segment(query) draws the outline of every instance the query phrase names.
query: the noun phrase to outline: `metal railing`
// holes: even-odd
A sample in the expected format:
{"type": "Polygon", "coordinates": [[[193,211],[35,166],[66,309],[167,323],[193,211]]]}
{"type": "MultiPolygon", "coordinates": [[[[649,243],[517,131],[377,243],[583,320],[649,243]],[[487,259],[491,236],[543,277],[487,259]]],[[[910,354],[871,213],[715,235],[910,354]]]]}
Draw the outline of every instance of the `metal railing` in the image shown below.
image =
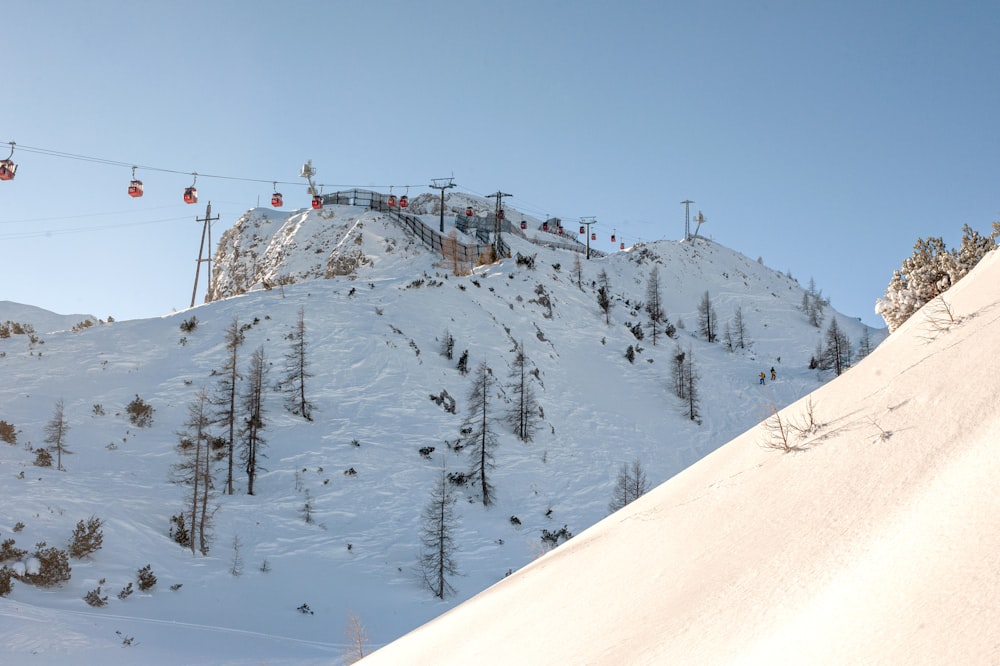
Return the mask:
{"type": "MultiPolygon", "coordinates": [[[[444,254],[445,245],[450,253],[453,249],[457,260],[475,266],[479,258],[491,244],[491,238],[496,228],[496,216],[491,213],[483,217],[455,215],[455,227],[466,234],[472,228],[479,243],[469,245],[443,235],[436,229],[426,224],[417,216],[406,213],[396,207],[388,207],[388,195],[374,191],[362,189],[353,189],[322,195],[323,203],[358,206],[388,213],[391,219],[412,233],[430,250],[444,254]]],[[[549,233],[537,238],[527,238],[517,225],[504,218],[501,222],[501,232],[515,234],[525,238],[535,244],[586,253],[584,244],[556,233],[549,233]]],[[[507,255],[511,252],[501,236],[500,249],[502,254],[507,255]]],[[[603,252],[591,248],[591,256],[605,256],[603,252]]]]}

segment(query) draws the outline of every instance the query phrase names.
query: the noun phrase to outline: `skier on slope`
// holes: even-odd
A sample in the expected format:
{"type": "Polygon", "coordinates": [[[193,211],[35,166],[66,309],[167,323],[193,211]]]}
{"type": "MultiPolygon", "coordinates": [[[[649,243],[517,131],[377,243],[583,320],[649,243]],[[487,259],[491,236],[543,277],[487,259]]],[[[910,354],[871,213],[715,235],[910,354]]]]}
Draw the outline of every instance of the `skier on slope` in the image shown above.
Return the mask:
{"type": "Polygon", "coordinates": [[[761,372],[759,376],[759,381],[761,385],[765,385],[765,373],[761,372]]]}

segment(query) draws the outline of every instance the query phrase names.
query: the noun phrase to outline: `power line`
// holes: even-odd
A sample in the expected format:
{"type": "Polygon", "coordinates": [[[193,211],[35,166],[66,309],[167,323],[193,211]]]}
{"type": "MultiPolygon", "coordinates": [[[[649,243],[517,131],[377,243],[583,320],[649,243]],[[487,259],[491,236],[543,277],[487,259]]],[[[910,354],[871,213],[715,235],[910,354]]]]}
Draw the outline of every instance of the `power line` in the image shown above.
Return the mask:
{"type": "Polygon", "coordinates": [[[160,223],[173,222],[188,219],[188,216],[168,218],[138,222],[103,225],[92,227],[78,227],[65,229],[49,230],[40,230],[25,232],[20,232],[0,233],[0,239],[5,240],[15,240],[37,238],[66,235],[81,233],[147,225],[160,223]]]}
{"type": "MultiPolygon", "coordinates": [[[[204,173],[200,171],[176,169],[155,166],[134,162],[130,162],[77,153],[21,144],[7,141],[0,141],[16,146],[16,150],[61,159],[67,159],[115,167],[154,172],[187,176],[196,173],[198,177],[252,183],[270,183],[274,185],[303,186],[302,181],[282,181],[271,178],[260,178],[211,173],[204,173]]],[[[338,183],[313,183],[306,186],[320,190],[324,188],[337,189],[390,190],[394,188],[422,187],[415,184],[360,184],[338,183]]],[[[515,197],[513,199],[521,210],[541,214],[542,209],[531,203],[515,197]]],[[[493,198],[495,194],[484,194],[461,186],[458,190],[484,198],[493,198]]],[[[430,186],[433,189],[440,189],[436,181],[445,179],[435,179],[435,184],[430,186]]],[[[24,220],[24,222],[45,221],[43,220],[24,220]]],[[[686,236],[690,234],[687,228],[686,236]]]]}
{"type": "MultiPolygon", "coordinates": [[[[32,146],[28,146],[17,143],[16,150],[64,159],[69,159],[125,168],[133,168],[144,171],[186,175],[197,173],[199,178],[207,178],[259,183],[269,183],[287,185],[303,185],[299,182],[275,180],[271,178],[257,178],[219,174],[211,174],[193,170],[183,170],[152,166],[133,162],[128,162],[32,146]]],[[[392,187],[419,187],[419,185],[399,184],[384,185],[380,184],[359,185],[355,184],[317,183],[317,187],[323,187],[353,189],[386,189],[392,187]]]]}

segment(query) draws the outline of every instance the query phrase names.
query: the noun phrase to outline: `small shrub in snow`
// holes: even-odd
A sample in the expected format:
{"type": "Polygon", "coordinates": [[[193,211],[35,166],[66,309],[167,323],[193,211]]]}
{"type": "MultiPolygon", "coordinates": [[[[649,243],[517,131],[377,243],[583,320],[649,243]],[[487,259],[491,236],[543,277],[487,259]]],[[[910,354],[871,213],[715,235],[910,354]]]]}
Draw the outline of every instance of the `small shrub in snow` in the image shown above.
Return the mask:
{"type": "Polygon", "coordinates": [[[84,596],[84,600],[92,607],[104,607],[107,603],[108,597],[105,595],[101,597],[101,587],[100,585],[95,589],[91,590],[84,596]]]}
{"type": "Polygon", "coordinates": [[[446,328],[443,337],[441,349],[441,354],[449,360],[452,360],[454,347],[454,338],[446,328]]]}
{"type": "Polygon", "coordinates": [[[133,585],[131,581],[117,594],[118,600],[124,600],[133,593],[133,585]]]}
{"type": "Polygon", "coordinates": [[[186,524],[185,518],[183,513],[171,516],[170,520],[171,524],[169,535],[171,539],[183,547],[187,548],[191,548],[191,536],[186,524]]]}
{"type": "Polygon", "coordinates": [[[69,548],[69,552],[72,557],[76,559],[80,559],[102,548],[103,536],[102,526],[104,522],[92,515],[86,522],[80,520],[75,527],[69,548]]]}
{"type": "Polygon", "coordinates": [[[192,332],[197,328],[198,322],[197,318],[193,316],[189,319],[183,321],[180,325],[180,330],[186,333],[192,332]]]}
{"type": "Polygon", "coordinates": [[[527,269],[532,270],[535,268],[535,261],[537,254],[534,254],[530,256],[525,256],[517,253],[515,258],[517,266],[525,266],[527,269]]]}
{"type": "Polygon", "coordinates": [[[0,420],[0,440],[12,445],[16,445],[16,431],[13,425],[3,420],[0,420]]]}
{"type": "Polygon", "coordinates": [[[53,587],[58,586],[71,578],[71,568],[67,551],[53,547],[48,547],[42,542],[37,545],[38,550],[34,554],[24,575],[25,581],[40,587],[53,587]]]}
{"type": "Polygon", "coordinates": [[[52,467],[53,460],[50,452],[45,448],[40,448],[36,450],[36,456],[33,465],[41,467],[52,467]]]}
{"type": "Polygon", "coordinates": [[[23,559],[27,555],[27,551],[16,547],[14,539],[9,538],[0,543],[0,562],[15,561],[23,559]]]}
{"type": "Polygon", "coordinates": [[[147,427],[152,424],[154,408],[143,400],[138,394],[126,407],[126,411],[129,415],[130,422],[138,427],[147,427]]]}
{"type": "Polygon", "coordinates": [[[449,482],[456,486],[466,486],[469,482],[470,478],[469,475],[463,472],[449,472],[447,476],[449,482]]]}
{"type": "Polygon", "coordinates": [[[541,538],[542,542],[551,547],[554,547],[568,540],[573,536],[571,532],[569,532],[566,525],[553,532],[543,528],[541,538]]]}
{"type": "Polygon", "coordinates": [[[12,590],[12,581],[13,573],[8,567],[0,567],[0,597],[8,596],[12,590]]]}
{"type": "Polygon", "coordinates": [[[148,564],[138,570],[138,585],[140,591],[147,591],[156,585],[157,579],[151,568],[151,564],[148,564]]]}

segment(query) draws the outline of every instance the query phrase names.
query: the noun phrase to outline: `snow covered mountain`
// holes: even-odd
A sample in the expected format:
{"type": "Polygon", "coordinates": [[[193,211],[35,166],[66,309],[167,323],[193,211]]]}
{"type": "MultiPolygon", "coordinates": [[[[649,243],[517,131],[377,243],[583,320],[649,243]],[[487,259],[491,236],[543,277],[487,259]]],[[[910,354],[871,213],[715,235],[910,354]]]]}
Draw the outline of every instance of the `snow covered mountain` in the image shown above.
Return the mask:
{"type": "MultiPolygon", "coordinates": [[[[9,380],[0,387],[1,419],[16,429],[16,443],[0,446],[0,538],[31,552],[37,543],[65,545],[77,522],[95,515],[104,521],[103,548],[72,563],[72,578],[57,589],[40,589],[14,579],[12,593],[0,599],[0,657],[14,661],[40,654],[50,663],[109,660],[136,663],[331,663],[348,649],[343,630],[351,615],[367,626],[368,646],[384,645],[525,566],[548,547],[543,535],[561,530],[575,535],[606,517],[620,465],[638,459],[654,487],[831,378],[832,372],[808,369],[833,320],[854,344],[881,335],[824,305],[817,328],[802,307],[810,297],[796,280],[709,240],[661,241],[586,260],[532,219],[511,211],[508,219],[528,225],[525,235],[508,234],[513,257],[455,276],[452,263],[424,247],[386,214],[343,204],[312,211],[252,210],[220,242],[208,304],[161,318],[96,325],[88,328],[0,339],[0,364],[9,380]],[[253,351],[261,348],[267,360],[263,469],[251,497],[240,471],[234,495],[217,496],[209,554],[193,556],[170,540],[170,517],[184,510],[186,489],[170,480],[182,428],[199,390],[215,391],[226,356],[225,332],[235,319],[243,332],[238,364],[244,376],[253,351]],[[476,485],[458,487],[455,595],[440,601],[425,588],[415,566],[420,554],[421,512],[441,471],[468,472],[469,451],[455,449],[467,416],[472,375],[481,362],[491,368],[490,421],[498,440],[491,478],[496,502],[484,509],[476,485]],[[299,312],[305,321],[312,421],[288,412],[280,385],[299,312]],[[512,400],[510,373],[517,345],[523,348],[539,408],[532,441],[520,441],[503,420],[512,400]],[[59,400],[69,427],[64,471],[33,465],[59,400]],[[652,343],[644,305],[654,267],[660,278],[663,308],[676,333],[652,343]],[[674,394],[671,367],[682,352],[695,368],[698,396],[696,413],[674,394]],[[116,596],[147,563],[161,580],[154,589],[120,598],[116,596]],[[719,341],[709,343],[699,329],[699,308],[708,293],[719,341]],[[131,423],[126,407],[138,396],[155,410],[148,428],[131,423]],[[728,348],[722,332],[740,315],[746,346],[728,348]],[[110,599],[102,609],[89,606],[82,598],[99,586],[110,599]],[[597,294],[602,272],[608,280],[608,313],[600,309],[597,294]],[[777,381],[756,379],[774,366],[777,381]],[[451,359],[443,353],[447,338],[455,340],[451,359]],[[466,350],[468,376],[456,368],[466,350]]],[[[431,199],[412,206],[430,228],[438,226],[431,199]]]]}

